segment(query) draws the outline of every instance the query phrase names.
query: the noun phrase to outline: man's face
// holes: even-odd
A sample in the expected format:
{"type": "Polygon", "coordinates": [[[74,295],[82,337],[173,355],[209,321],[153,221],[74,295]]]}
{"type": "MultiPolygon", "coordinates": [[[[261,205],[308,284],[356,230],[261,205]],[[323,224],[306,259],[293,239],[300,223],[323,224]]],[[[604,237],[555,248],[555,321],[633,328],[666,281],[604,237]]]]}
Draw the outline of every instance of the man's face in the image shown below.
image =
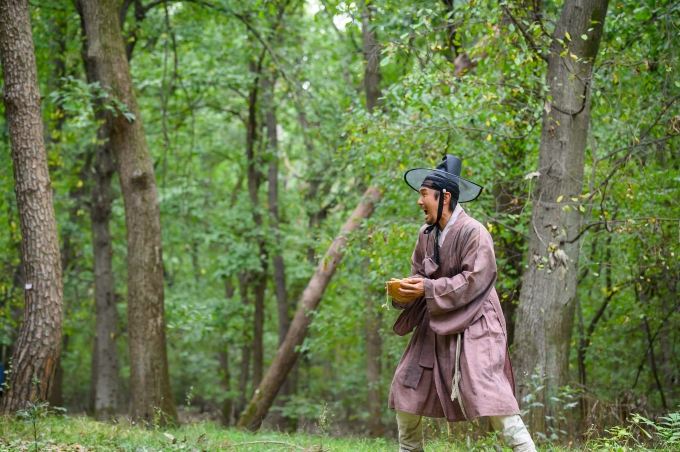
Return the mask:
{"type": "Polygon", "coordinates": [[[435,223],[438,210],[439,201],[435,197],[434,195],[436,191],[425,187],[421,187],[419,191],[420,195],[418,202],[419,207],[422,209],[425,215],[425,220],[426,224],[431,225],[435,223]]]}

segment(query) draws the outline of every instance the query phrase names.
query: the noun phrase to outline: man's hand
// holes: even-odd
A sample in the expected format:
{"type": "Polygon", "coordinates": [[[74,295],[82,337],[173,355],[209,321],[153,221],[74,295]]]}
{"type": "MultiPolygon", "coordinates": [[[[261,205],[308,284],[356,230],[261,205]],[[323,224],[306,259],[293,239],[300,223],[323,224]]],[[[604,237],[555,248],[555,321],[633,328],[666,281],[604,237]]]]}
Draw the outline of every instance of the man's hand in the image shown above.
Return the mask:
{"type": "Polygon", "coordinates": [[[399,294],[404,297],[409,298],[416,298],[424,296],[424,286],[422,278],[406,278],[401,281],[399,290],[399,294]]]}

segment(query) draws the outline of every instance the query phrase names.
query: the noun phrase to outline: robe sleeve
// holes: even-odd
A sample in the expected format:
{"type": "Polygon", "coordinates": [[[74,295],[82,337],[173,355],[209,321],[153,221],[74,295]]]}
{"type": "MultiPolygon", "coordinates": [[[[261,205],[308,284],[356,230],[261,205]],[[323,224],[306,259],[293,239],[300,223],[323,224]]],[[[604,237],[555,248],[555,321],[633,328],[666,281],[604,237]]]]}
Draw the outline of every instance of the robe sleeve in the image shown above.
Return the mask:
{"type": "MultiPolygon", "coordinates": [[[[422,263],[425,256],[425,242],[422,241],[427,238],[424,236],[423,231],[427,226],[423,226],[420,231],[417,242],[412,255],[411,264],[411,277],[428,278],[425,276],[422,263]]],[[[400,310],[408,309],[415,304],[416,300],[404,303],[392,299],[392,305],[395,309],[400,310]]]]}
{"type": "Polygon", "coordinates": [[[487,298],[493,287],[497,274],[497,270],[491,235],[478,223],[469,226],[466,230],[462,231],[461,236],[452,248],[454,252],[460,252],[461,272],[451,277],[424,280],[424,290],[428,309],[431,315],[435,316],[460,309],[475,301],[487,298]]]}
{"type": "MultiPolygon", "coordinates": [[[[413,331],[420,323],[428,306],[422,296],[409,302],[402,303],[392,299],[392,304],[395,309],[403,311],[398,318],[393,327],[393,331],[398,335],[403,336],[413,331]]],[[[425,238],[423,232],[426,226],[423,226],[420,231],[418,239],[412,256],[411,265],[411,276],[425,278],[422,263],[425,253],[425,238]]]]}
{"type": "Polygon", "coordinates": [[[423,296],[408,303],[407,306],[400,315],[393,326],[393,331],[400,336],[404,336],[412,332],[421,322],[427,310],[427,306],[423,296]]]}

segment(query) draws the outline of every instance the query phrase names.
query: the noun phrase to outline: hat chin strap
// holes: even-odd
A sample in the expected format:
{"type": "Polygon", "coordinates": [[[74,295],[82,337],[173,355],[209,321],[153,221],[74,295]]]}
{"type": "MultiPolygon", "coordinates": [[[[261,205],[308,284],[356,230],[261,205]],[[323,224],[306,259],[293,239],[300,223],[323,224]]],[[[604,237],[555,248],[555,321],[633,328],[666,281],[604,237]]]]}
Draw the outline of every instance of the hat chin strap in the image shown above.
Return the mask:
{"type": "Polygon", "coordinates": [[[438,243],[439,237],[441,230],[439,223],[441,219],[443,212],[444,199],[444,195],[448,191],[446,189],[442,189],[439,193],[440,193],[438,206],[438,211],[436,219],[434,223],[426,228],[424,232],[426,234],[430,234],[435,229],[433,249],[434,253],[434,262],[438,265],[440,265],[439,254],[439,248],[438,243]]]}

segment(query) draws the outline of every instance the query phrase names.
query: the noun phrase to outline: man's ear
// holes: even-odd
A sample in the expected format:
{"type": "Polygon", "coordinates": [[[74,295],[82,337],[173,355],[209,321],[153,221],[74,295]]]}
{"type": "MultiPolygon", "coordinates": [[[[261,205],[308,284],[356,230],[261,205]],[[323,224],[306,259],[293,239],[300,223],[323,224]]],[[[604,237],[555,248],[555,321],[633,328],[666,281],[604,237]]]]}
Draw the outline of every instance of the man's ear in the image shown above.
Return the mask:
{"type": "Polygon", "coordinates": [[[444,205],[449,205],[451,197],[452,196],[450,192],[448,191],[447,190],[444,194],[444,205]]]}

